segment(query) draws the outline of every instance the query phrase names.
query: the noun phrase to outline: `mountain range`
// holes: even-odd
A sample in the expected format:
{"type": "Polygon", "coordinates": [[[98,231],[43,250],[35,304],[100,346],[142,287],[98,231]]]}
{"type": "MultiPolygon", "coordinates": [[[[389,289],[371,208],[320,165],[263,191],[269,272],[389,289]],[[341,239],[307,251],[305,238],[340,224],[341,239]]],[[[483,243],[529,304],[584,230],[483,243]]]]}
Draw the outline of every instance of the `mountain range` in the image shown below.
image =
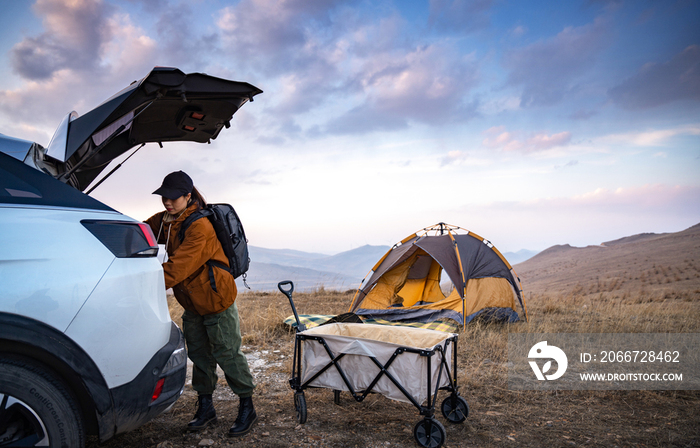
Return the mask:
{"type": "MultiPolygon", "coordinates": [[[[564,294],[595,295],[655,292],[665,293],[673,291],[696,296],[700,294],[700,223],[683,231],[672,233],[641,233],[586,247],[574,247],[568,244],[555,245],[540,252],[525,250],[503,253],[521,279],[525,294],[564,294]]],[[[364,277],[391,247],[366,245],[352,250],[332,255],[284,249],[271,249],[249,246],[251,262],[246,281],[253,291],[275,291],[279,281],[292,280],[297,291],[308,291],[322,288],[334,290],[352,290],[358,288],[364,277]]]]}
{"type": "MultiPolygon", "coordinates": [[[[387,246],[378,246],[367,245],[334,255],[330,255],[286,249],[271,249],[254,246],[249,246],[249,250],[251,262],[246,281],[252,290],[263,291],[272,291],[277,289],[277,285],[280,281],[293,280],[296,290],[301,291],[311,290],[320,288],[340,290],[348,290],[358,288],[362,280],[391,247],[387,246]]],[[[521,250],[503,254],[511,264],[518,263],[536,255],[537,251],[521,250]]],[[[239,278],[239,288],[242,286],[239,278]]]]}

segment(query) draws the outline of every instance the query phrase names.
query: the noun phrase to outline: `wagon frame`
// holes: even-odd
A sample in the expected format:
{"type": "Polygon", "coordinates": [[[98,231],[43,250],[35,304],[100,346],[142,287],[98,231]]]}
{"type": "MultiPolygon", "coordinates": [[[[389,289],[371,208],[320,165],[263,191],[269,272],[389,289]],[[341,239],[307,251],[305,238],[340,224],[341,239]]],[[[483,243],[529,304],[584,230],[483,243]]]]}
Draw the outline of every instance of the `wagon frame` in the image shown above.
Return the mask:
{"type": "MultiPolygon", "coordinates": [[[[384,364],[374,356],[367,356],[379,370],[366,388],[355,388],[346,371],[340,363],[347,353],[334,353],[323,335],[305,334],[306,328],[299,320],[292,298],[293,282],[279,282],[278,288],[288,297],[297,322],[294,346],[291,377],[288,382],[294,393],[294,402],[297,421],[303,425],[307,418],[307,409],[304,391],[309,388],[324,387],[311,384],[330,369],[334,369],[355,401],[361,402],[371,393],[376,393],[374,388],[383,377],[387,378],[400,392],[403,397],[415,407],[424,418],[415,424],[413,431],[414,438],[421,447],[437,448],[442,446],[446,438],[445,428],[435,417],[435,408],[440,390],[445,390],[451,394],[444,399],[441,405],[441,413],[451,423],[463,423],[469,414],[469,407],[465,399],[460,396],[457,380],[457,350],[458,334],[452,334],[431,348],[423,349],[412,347],[398,346],[384,364]],[[411,353],[425,359],[427,364],[426,393],[425,405],[421,404],[389,369],[400,356],[407,353],[411,353]],[[307,341],[319,344],[328,358],[323,366],[308,378],[302,381],[302,344],[307,341]],[[452,367],[448,364],[447,350],[452,350],[452,367]],[[444,374],[447,378],[447,384],[440,387],[444,374]],[[437,369],[437,381],[433,382],[434,369],[437,369]],[[290,289],[283,289],[287,284],[290,289]]],[[[334,388],[334,403],[339,404],[341,391],[334,388]]],[[[335,323],[340,326],[349,324],[335,323]]]]}

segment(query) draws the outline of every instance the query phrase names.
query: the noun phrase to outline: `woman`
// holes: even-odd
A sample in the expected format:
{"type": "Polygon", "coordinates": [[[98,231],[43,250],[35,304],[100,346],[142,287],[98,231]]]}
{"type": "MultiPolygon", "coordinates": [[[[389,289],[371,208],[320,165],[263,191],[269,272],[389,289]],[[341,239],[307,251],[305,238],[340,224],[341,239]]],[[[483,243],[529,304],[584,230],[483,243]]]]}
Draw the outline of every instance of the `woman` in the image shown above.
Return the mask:
{"type": "Polygon", "coordinates": [[[228,265],[228,260],[209,220],[204,218],[195,220],[186,230],[182,242],[178,236],[182,224],[189,215],[206,206],[204,199],[194,186],[191,178],[183,170],[167,174],[161,186],[153,193],[161,196],[165,210],[146,220],[157,237],[158,244],[166,244],[168,259],[163,265],[166,288],[172,288],[176,298],[185,310],[182,317],[184,334],[189,356],[193,363],[192,386],[198,393],[198,402],[196,414],[188,424],[188,431],[198,431],[217,421],[212,395],[217,383],[217,364],[223,369],[228,385],[240,399],[238,417],[228,432],[228,436],[240,436],[249,432],[257,417],[252,400],[254,385],[245,356],[240,349],[241,341],[238,312],[235,302],[237,291],[233,276],[227,271],[205,264],[210,260],[228,265]],[[213,272],[214,289],[210,276],[213,272]]]}

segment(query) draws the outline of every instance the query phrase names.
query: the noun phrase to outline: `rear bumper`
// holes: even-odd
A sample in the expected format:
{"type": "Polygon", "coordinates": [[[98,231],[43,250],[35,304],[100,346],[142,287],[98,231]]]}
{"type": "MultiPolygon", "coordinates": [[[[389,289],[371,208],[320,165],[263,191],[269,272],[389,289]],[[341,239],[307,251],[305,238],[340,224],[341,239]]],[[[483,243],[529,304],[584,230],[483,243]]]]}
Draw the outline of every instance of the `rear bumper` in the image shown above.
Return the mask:
{"type": "Polygon", "coordinates": [[[168,343],[160,350],[151,359],[134,380],[111,390],[114,407],[115,427],[111,434],[106,434],[101,430],[100,439],[105,440],[117,434],[132,430],[142,425],[166,410],[178,399],[183,390],[186,375],[187,359],[183,334],[173,322],[168,343]],[[159,396],[153,401],[154,392],[160,379],[164,380],[162,390],[159,396]]]}

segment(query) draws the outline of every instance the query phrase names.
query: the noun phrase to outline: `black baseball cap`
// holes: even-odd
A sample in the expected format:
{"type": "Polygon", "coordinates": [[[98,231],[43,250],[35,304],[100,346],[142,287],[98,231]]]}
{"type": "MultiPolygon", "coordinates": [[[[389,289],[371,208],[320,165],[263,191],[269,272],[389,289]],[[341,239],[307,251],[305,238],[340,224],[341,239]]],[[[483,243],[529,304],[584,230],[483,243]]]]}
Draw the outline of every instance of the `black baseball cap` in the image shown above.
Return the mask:
{"type": "Polygon", "coordinates": [[[187,174],[182,171],[177,171],[169,174],[165,177],[160,188],[153,192],[153,194],[157,194],[168,199],[174,200],[179,198],[192,192],[193,188],[193,181],[187,174]]]}

